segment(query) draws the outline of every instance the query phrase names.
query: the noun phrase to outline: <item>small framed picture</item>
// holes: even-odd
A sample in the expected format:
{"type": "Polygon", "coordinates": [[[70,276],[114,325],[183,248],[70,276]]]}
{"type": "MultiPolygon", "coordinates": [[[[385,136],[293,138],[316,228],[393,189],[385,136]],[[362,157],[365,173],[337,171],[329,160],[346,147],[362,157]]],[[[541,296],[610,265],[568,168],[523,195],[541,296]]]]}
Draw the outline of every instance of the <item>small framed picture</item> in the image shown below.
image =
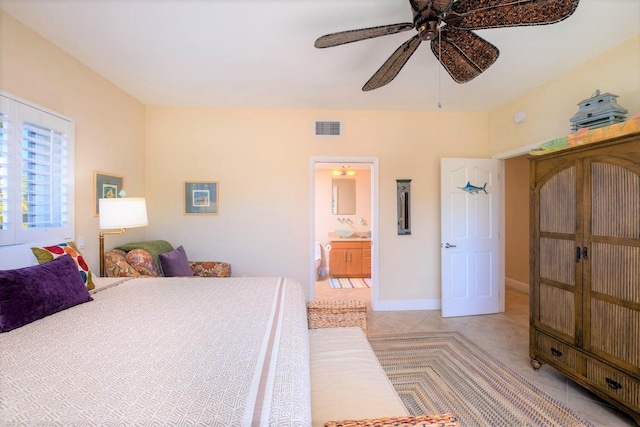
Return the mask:
{"type": "Polygon", "coordinates": [[[99,198],[117,198],[124,185],[124,179],[122,176],[118,176],[107,173],[96,171],[94,171],[94,216],[99,216],[99,198]]]}
{"type": "Polygon", "coordinates": [[[219,190],[217,182],[184,182],[184,199],[185,215],[218,215],[218,204],[219,200],[218,196],[219,190]]]}

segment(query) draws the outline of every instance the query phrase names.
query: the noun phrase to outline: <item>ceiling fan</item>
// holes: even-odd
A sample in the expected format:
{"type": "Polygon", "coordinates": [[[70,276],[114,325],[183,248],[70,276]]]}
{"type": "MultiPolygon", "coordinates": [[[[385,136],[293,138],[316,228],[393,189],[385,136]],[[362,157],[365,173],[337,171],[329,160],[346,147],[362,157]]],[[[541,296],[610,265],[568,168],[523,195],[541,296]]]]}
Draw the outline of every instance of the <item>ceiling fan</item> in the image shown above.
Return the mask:
{"type": "Polygon", "coordinates": [[[480,29],[551,24],[564,20],[572,14],[578,6],[579,0],[409,0],[413,15],[413,22],[402,23],[338,32],[322,36],[315,41],[315,48],[325,48],[416,29],[417,34],[401,45],[386,61],[361,89],[368,91],[384,86],[394,79],[418,47],[422,41],[430,41],[432,52],[456,83],[466,83],[479,75],[493,64],[499,56],[499,50],[493,45],[471,31],[480,29]]]}

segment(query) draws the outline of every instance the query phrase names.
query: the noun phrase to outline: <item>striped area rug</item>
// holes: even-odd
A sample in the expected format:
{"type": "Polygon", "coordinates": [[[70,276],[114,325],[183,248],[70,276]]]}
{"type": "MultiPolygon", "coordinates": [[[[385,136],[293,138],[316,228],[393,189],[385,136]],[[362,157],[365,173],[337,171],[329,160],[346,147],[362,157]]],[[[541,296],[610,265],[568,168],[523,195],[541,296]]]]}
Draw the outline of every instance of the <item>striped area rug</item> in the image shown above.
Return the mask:
{"type": "Polygon", "coordinates": [[[374,351],[391,382],[411,415],[453,413],[463,426],[592,426],[583,419],[464,337],[455,331],[434,333],[408,334],[368,337],[374,351]]]}
{"type": "Polygon", "coordinates": [[[371,288],[371,278],[330,278],[330,284],[332,289],[344,289],[367,288],[371,288]]]}

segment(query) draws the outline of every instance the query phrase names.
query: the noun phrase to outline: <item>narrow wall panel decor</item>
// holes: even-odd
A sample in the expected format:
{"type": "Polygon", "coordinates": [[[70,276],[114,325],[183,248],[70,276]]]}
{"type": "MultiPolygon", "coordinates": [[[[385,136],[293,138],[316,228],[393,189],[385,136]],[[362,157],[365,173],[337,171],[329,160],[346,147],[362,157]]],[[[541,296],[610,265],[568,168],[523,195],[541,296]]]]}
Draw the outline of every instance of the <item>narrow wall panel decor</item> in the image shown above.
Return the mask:
{"type": "Polygon", "coordinates": [[[411,179],[397,179],[397,215],[398,235],[411,235],[411,212],[410,189],[411,179]]]}

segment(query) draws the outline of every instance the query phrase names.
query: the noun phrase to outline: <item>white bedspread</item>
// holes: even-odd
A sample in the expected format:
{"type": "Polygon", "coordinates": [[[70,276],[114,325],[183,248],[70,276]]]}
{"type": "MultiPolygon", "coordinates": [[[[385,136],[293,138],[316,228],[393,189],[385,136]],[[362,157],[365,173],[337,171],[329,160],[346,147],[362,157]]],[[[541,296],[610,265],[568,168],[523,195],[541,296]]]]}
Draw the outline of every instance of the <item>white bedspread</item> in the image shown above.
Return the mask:
{"type": "Polygon", "coordinates": [[[88,425],[122,425],[247,426],[251,425],[306,426],[311,425],[309,357],[309,346],[304,294],[299,283],[294,280],[279,278],[160,278],[131,280],[93,295],[94,301],[71,308],[7,333],[0,334],[0,425],[88,425]]]}

